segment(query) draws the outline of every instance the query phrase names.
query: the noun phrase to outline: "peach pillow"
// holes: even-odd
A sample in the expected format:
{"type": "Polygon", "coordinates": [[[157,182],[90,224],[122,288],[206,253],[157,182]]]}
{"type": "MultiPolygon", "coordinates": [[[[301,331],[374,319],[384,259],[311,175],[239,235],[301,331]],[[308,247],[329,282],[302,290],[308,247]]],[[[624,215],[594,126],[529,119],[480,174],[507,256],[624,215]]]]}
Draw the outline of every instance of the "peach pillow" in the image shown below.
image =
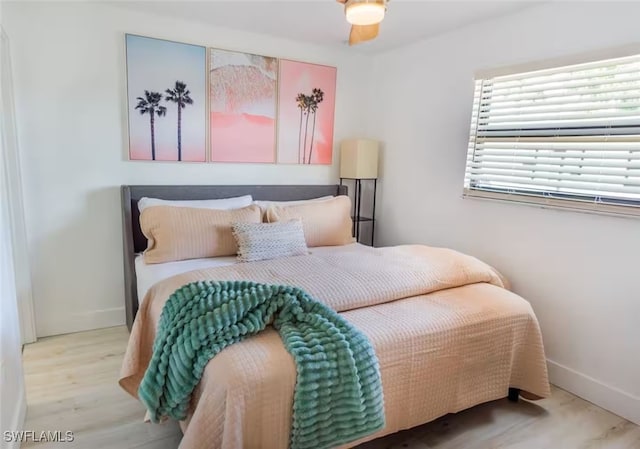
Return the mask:
{"type": "Polygon", "coordinates": [[[225,210],[190,208],[166,206],[155,206],[144,209],[140,217],[140,223],[143,234],[148,238],[148,245],[144,255],[145,262],[151,264],[199,258],[236,255],[238,247],[232,233],[232,223],[246,222],[251,223],[261,223],[261,210],[256,204],[241,209],[225,210]]]}
{"type": "Polygon", "coordinates": [[[287,221],[293,219],[298,219],[302,221],[307,247],[328,246],[339,246],[356,242],[352,236],[351,203],[350,198],[346,196],[338,196],[331,199],[320,201],[311,201],[303,204],[287,206],[271,206],[267,211],[267,222],[287,221]]]}

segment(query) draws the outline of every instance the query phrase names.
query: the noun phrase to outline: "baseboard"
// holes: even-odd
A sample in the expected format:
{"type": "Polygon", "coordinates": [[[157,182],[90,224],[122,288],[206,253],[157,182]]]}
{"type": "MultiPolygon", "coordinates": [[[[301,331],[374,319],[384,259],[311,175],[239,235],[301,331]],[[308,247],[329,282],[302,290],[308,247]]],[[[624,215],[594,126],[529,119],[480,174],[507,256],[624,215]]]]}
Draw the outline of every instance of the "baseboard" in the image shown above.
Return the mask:
{"type": "Polygon", "coordinates": [[[39,338],[49,336],[65,334],[118,326],[125,324],[125,312],[124,307],[118,307],[107,309],[97,310],[83,313],[73,314],[62,316],[45,318],[37,320],[37,334],[39,338]]]}
{"type": "Polygon", "coordinates": [[[640,425],[640,397],[606,384],[591,377],[551,360],[547,360],[550,380],[553,384],[626,419],[640,425]]]}
{"type": "MultiPolygon", "coordinates": [[[[15,412],[12,421],[12,425],[9,430],[15,431],[24,430],[24,425],[26,417],[27,408],[26,395],[23,387],[19,394],[15,408],[15,412]]],[[[7,442],[5,447],[8,449],[19,449],[21,444],[19,441],[10,441],[12,442],[7,442]]]]}

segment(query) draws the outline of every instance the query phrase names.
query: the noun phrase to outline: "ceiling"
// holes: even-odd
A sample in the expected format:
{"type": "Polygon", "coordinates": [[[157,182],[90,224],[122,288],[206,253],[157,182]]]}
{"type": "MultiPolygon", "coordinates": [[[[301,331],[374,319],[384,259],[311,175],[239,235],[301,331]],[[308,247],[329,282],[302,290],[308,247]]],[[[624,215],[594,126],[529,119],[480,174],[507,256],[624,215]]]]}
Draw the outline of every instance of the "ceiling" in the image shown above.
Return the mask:
{"type": "MultiPolygon", "coordinates": [[[[227,1],[184,1],[119,1],[112,4],[127,8],[200,22],[216,26],[248,31],[329,46],[345,46],[349,31],[349,25],[344,18],[343,6],[332,0],[313,0],[279,1],[270,0],[254,1],[239,0],[227,1]]],[[[529,1],[466,1],[450,0],[446,1],[390,0],[387,16],[383,22],[379,39],[354,47],[357,52],[378,53],[470,24],[523,9],[537,3],[529,1]]]]}

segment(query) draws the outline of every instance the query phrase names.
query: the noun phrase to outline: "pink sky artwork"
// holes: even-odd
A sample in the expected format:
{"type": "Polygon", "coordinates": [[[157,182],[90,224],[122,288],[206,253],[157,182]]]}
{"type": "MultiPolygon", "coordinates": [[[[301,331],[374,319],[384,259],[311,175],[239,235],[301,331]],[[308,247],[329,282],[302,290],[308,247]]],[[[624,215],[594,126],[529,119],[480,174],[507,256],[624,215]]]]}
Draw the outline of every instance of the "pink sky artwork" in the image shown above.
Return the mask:
{"type": "Polygon", "coordinates": [[[306,164],[332,164],[336,82],[336,67],[312,64],[281,59],[279,70],[278,136],[278,152],[277,159],[279,163],[306,164]]]}
{"type": "Polygon", "coordinates": [[[211,162],[238,162],[275,163],[276,134],[275,129],[277,70],[277,59],[258,55],[215,49],[210,49],[210,120],[211,162]]]}

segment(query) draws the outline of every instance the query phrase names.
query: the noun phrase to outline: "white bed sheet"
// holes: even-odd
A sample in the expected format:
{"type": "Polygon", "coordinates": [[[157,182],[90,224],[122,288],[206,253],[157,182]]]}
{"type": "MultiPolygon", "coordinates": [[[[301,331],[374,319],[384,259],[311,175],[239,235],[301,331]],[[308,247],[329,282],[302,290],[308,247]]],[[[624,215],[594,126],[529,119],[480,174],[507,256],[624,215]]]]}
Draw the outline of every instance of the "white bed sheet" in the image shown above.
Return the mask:
{"type": "Polygon", "coordinates": [[[238,263],[236,256],[194,259],[174,262],[155,264],[146,264],[142,254],[135,257],[135,266],[137,281],[137,289],[139,305],[141,305],[147,292],[155,283],[173,276],[195,270],[215,267],[226,266],[238,263]]]}

